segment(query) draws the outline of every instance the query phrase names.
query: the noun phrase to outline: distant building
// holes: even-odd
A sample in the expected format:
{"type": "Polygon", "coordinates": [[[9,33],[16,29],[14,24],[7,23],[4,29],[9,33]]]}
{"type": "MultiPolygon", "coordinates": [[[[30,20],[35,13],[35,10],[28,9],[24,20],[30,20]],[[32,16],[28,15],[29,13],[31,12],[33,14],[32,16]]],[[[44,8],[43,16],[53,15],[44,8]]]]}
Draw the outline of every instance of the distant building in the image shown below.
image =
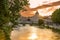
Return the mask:
{"type": "Polygon", "coordinates": [[[53,25],[53,23],[51,19],[51,16],[47,16],[44,20],[44,23],[48,25],[53,25]]]}
{"type": "Polygon", "coordinates": [[[39,13],[37,12],[36,11],[35,15],[28,17],[30,16],[26,17],[25,17],[21,15],[20,19],[20,23],[25,24],[23,23],[27,24],[36,23],[38,23],[39,17],[39,13]]]}

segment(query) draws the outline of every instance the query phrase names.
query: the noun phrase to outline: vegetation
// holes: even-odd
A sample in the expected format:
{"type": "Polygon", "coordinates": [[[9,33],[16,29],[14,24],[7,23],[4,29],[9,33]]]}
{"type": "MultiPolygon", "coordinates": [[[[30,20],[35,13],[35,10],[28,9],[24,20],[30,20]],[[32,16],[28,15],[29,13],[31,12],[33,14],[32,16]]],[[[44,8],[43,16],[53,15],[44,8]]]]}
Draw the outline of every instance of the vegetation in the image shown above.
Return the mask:
{"type": "Polygon", "coordinates": [[[43,28],[52,29],[53,32],[58,33],[60,34],[60,29],[55,28],[48,26],[43,26],[45,27],[43,28]]]}
{"type": "Polygon", "coordinates": [[[38,23],[39,27],[40,25],[44,24],[44,20],[40,19],[39,18],[38,23]]]}
{"type": "MultiPolygon", "coordinates": [[[[10,32],[11,32],[13,27],[15,27],[13,26],[18,24],[18,22],[17,21],[20,16],[18,12],[21,10],[24,10],[23,6],[26,5],[28,5],[28,1],[26,0],[0,0],[0,40],[10,40],[10,32]]],[[[53,13],[52,18],[53,21],[55,22],[59,22],[60,24],[60,17],[59,19],[60,11],[59,13],[60,9],[59,8],[57,12],[57,10],[53,13]],[[56,13],[56,14],[55,15],[55,13],[56,13]]],[[[39,20],[38,23],[38,25],[42,25],[43,24],[43,20],[39,20]]]]}
{"type": "MultiPolygon", "coordinates": [[[[28,5],[28,1],[26,0],[0,0],[0,29],[4,31],[3,32],[5,35],[5,40],[10,40],[10,33],[12,29],[14,26],[15,25],[19,24],[18,23],[18,22],[15,21],[18,20],[19,16],[20,17],[18,12],[23,9],[25,9],[23,7],[24,5],[28,5]]],[[[2,40],[1,38],[0,40],[2,40]]],[[[1,32],[0,31],[0,33],[1,33],[1,32]]],[[[0,35],[0,37],[1,37],[1,36],[0,35]]]]}
{"type": "Polygon", "coordinates": [[[52,21],[55,23],[59,23],[60,25],[60,8],[55,11],[54,12],[52,15],[52,21]]]}
{"type": "Polygon", "coordinates": [[[0,40],[5,40],[5,36],[3,30],[0,30],[0,40]]]}

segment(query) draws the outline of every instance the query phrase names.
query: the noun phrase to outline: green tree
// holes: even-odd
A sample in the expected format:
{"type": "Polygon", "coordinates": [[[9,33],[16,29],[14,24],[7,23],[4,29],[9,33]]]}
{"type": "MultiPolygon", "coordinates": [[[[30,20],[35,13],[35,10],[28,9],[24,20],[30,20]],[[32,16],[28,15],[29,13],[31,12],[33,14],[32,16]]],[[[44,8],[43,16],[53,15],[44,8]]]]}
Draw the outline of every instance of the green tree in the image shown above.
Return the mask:
{"type": "Polygon", "coordinates": [[[44,21],[41,19],[38,20],[38,23],[39,27],[40,25],[44,24],[44,21]]]}
{"type": "Polygon", "coordinates": [[[56,10],[52,13],[52,14],[51,18],[54,23],[59,23],[60,25],[60,8],[56,10]]]}
{"type": "Polygon", "coordinates": [[[19,24],[18,23],[18,22],[15,21],[20,17],[18,12],[20,12],[18,11],[25,9],[23,7],[24,5],[28,5],[28,1],[26,0],[0,0],[0,29],[3,30],[4,34],[5,32],[5,38],[6,36],[5,40],[10,40],[10,33],[12,29],[14,26],[15,25],[19,24]],[[11,23],[11,24],[10,25],[10,23],[11,23]],[[12,26],[12,24],[13,24],[13,25],[12,26]]]}

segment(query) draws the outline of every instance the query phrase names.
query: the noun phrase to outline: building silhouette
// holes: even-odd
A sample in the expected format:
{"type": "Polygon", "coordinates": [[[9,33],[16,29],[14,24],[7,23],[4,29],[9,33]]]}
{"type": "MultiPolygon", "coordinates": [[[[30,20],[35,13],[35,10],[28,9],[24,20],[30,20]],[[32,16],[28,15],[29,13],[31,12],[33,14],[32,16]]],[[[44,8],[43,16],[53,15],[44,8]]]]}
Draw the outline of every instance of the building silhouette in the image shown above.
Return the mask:
{"type": "Polygon", "coordinates": [[[31,23],[37,24],[39,19],[39,13],[37,11],[34,16],[29,17],[25,17],[21,15],[20,18],[20,23],[23,24],[33,24],[31,23]]]}

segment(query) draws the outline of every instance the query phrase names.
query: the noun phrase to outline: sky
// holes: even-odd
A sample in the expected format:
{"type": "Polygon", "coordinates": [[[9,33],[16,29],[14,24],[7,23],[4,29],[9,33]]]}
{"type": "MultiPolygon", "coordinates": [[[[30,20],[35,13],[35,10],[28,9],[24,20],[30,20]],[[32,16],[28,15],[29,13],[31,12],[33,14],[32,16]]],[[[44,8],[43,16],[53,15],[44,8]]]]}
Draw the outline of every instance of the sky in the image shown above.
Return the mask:
{"type": "Polygon", "coordinates": [[[29,0],[30,6],[32,8],[34,8],[41,5],[50,3],[55,2],[60,0],[29,0]]]}
{"type": "Polygon", "coordinates": [[[31,17],[35,15],[36,11],[38,11],[40,16],[43,16],[44,17],[44,16],[49,16],[49,15],[52,15],[52,14],[56,9],[60,8],[60,0],[29,0],[29,2],[28,2],[31,5],[25,6],[25,9],[27,9],[27,11],[20,11],[20,14],[25,17],[31,17]],[[47,6],[51,5],[50,7],[47,6]],[[51,4],[52,4],[52,5],[51,4]]]}
{"type": "MultiPolygon", "coordinates": [[[[51,5],[49,3],[60,1],[60,0],[29,0],[30,5],[28,6],[31,8],[35,8],[39,6],[41,6],[45,4],[51,5]]],[[[38,9],[39,14],[42,16],[48,16],[52,14],[56,9],[60,8],[60,5],[56,6],[54,6],[41,9],[38,9]]]]}

